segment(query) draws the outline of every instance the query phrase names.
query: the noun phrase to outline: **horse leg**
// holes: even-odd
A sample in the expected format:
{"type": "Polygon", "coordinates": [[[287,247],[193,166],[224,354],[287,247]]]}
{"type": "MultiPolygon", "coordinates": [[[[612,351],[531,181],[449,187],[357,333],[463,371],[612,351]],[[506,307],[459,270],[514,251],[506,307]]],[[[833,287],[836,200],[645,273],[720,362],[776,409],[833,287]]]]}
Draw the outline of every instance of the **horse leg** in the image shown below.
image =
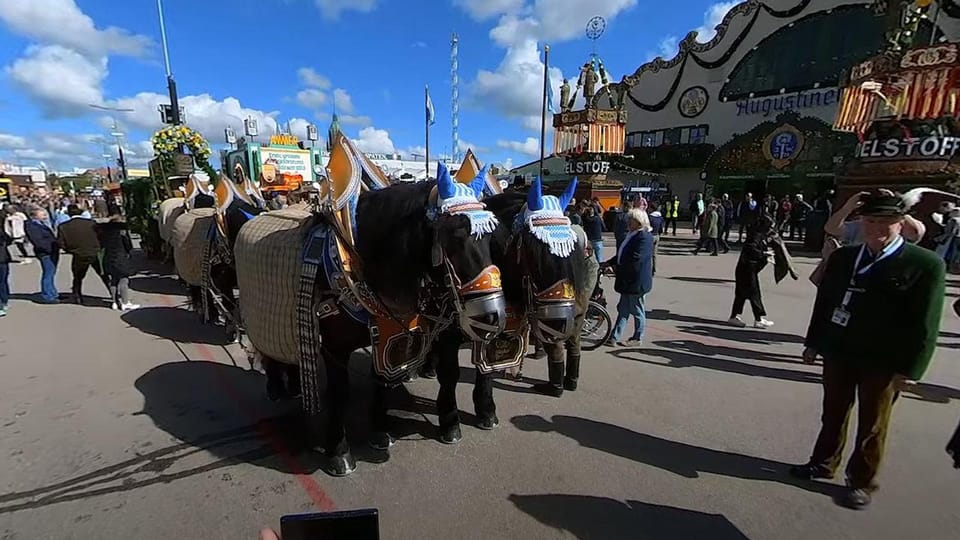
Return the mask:
{"type": "Polygon", "coordinates": [[[345,422],[349,395],[349,376],[347,366],[349,355],[339,355],[329,354],[324,356],[327,378],[326,404],[327,408],[327,422],[322,449],[322,453],[326,456],[326,462],[323,467],[325,472],[331,476],[340,477],[348,475],[356,470],[356,462],[351,452],[346,436],[345,422]]]}
{"type": "Polygon", "coordinates": [[[265,356],[262,356],[261,361],[266,377],[266,392],[269,400],[276,402],[288,396],[284,380],[285,366],[281,363],[265,356]]]}
{"type": "Polygon", "coordinates": [[[493,398],[493,373],[483,374],[477,368],[475,384],[473,391],[473,397],[475,412],[478,418],[478,428],[485,430],[491,430],[495,428],[499,425],[499,420],[496,414],[496,405],[493,398]]]}
{"type": "Polygon", "coordinates": [[[387,397],[390,389],[385,385],[381,384],[374,376],[373,401],[370,409],[372,429],[369,440],[369,444],[373,449],[381,451],[386,451],[395,443],[395,439],[389,432],[390,422],[388,412],[389,407],[387,397]]]}
{"type": "Polygon", "coordinates": [[[437,374],[440,387],[436,403],[439,421],[440,441],[446,444],[456,444],[462,439],[459,414],[456,397],[456,391],[460,376],[458,353],[461,338],[459,334],[459,328],[455,328],[456,332],[446,331],[439,336],[434,346],[437,350],[437,374]]]}

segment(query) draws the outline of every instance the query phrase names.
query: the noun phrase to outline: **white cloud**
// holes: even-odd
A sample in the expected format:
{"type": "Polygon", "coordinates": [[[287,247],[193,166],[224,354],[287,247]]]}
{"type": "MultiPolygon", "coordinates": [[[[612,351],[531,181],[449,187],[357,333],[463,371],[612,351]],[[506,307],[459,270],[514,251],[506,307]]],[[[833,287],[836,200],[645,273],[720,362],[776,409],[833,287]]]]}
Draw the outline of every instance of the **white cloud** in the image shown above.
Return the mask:
{"type": "Polygon", "coordinates": [[[697,41],[702,43],[706,43],[713,39],[716,34],[715,27],[721,23],[724,17],[732,8],[741,3],[741,0],[730,0],[732,1],[719,2],[714,4],[709,7],[704,15],[704,21],[702,25],[695,30],[698,32],[697,41]]]}
{"type": "Polygon", "coordinates": [[[657,57],[661,57],[665,59],[671,59],[677,55],[679,40],[677,36],[671,35],[665,37],[659,42],[657,51],[648,53],[646,61],[651,61],[657,57]]]}
{"type": "Polygon", "coordinates": [[[92,58],[85,57],[76,51],[59,45],[29,46],[25,56],[17,60],[5,69],[10,78],[33,99],[38,102],[48,117],[65,116],[77,116],[90,111],[89,104],[99,104],[103,102],[102,84],[108,73],[106,57],[92,58]]]}
{"type": "Polygon", "coordinates": [[[524,0],[454,0],[454,4],[464,9],[473,18],[478,21],[483,21],[499,14],[504,13],[516,12],[523,6],[524,0]]]}
{"type": "Polygon", "coordinates": [[[540,149],[539,139],[532,137],[527,137],[525,141],[519,141],[497,140],[497,146],[501,148],[531,156],[535,156],[539,155],[540,149]]]}
{"type": "Polygon", "coordinates": [[[423,146],[418,145],[410,147],[400,153],[407,159],[422,159],[427,149],[423,146]]]}
{"type": "Polygon", "coordinates": [[[481,156],[479,154],[483,153],[488,152],[489,149],[464,140],[459,138],[458,143],[458,152],[462,154],[469,150],[473,150],[474,153],[478,155],[477,157],[483,161],[481,156]]]}
{"type": "Polygon", "coordinates": [[[333,93],[335,106],[338,113],[341,112],[348,114],[352,114],[354,111],[354,107],[351,96],[344,90],[340,88],[336,88],[333,93]]]}
{"type": "MultiPolygon", "coordinates": [[[[468,99],[475,106],[490,107],[503,116],[518,120],[526,129],[539,130],[543,82],[543,66],[538,43],[547,42],[555,43],[583,36],[584,22],[595,16],[602,16],[611,21],[622,12],[636,5],[638,0],[595,0],[589,3],[578,0],[535,0],[531,2],[502,0],[487,3],[480,0],[461,0],[456,3],[475,19],[485,19],[499,16],[497,24],[490,32],[490,37],[498,44],[506,48],[506,52],[499,66],[494,70],[480,70],[469,89],[468,99]]],[[[551,68],[549,73],[550,83],[557,90],[562,83],[563,74],[560,69],[551,68]]]]}
{"type": "Polygon", "coordinates": [[[27,148],[27,141],[24,137],[5,133],[0,133],[0,149],[9,150],[27,148]]]}
{"type": "Polygon", "coordinates": [[[302,84],[308,87],[324,90],[329,89],[331,85],[330,79],[316,72],[313,68],[307,67],[302,67],[297,70],[298,77],[302,84]]]}
{"type": "Polygon", "coordinates": [[[328,97],[326,93],[316,88],[306,88],[298,92],[296,96],[296,100],[298,104],[309,109],[316,110],[327,103],[328,97]]]}
{"type": "Polygon", "coordinates": [[[323,17],[328,20],[337,20],[343,11],[352,10],[363,13],[371,12],[376,6],[378,0],[315,0],[315,4],[320,10],[323,17]]]}
{"type": "MultiPolygon", "coordinates": [[[[250,117],[257,121],[261,139],[277,132],[277,111],[267,112],[242,106],[236,97],[228,97],[220,101],[207,94],[182,96],[179,101],[184,110],[186,124],[199,131],[210,141],[215,143],[222,140],[224,127],[231,126],[240,134],[244,133],[243,120],[250,117]]],[[[151,131],[163,127],[157,105],[170,102],[167,95],[148,92],[143,92],[136,95],[111,102],[116,107],[134,109],[132,113],[119,113],[118,119],[136,128],[151,131]]]]}
{"type": "Polygon", "coordinates": [[[394,144],[390,138],[388,131],[382,129],[378,129],[372,127],[366,127],[360,130],[358,138],[353,140],[359,150],[365,153],[394,153],[396,150],[394,144]]]}
{"type": "Polygon", "coordinates": [[[341,124],[348,125],[368,126],[372,124],[372,120],[370,116],[356,115],[351,115],[346,114],[342,115],[338,115],[341,124]]]}
{"type": "MultiPolygon", "coordinates": [[[[471,88],[470,98],[474,104],[492,108],[503,116],[520,120],[523,125],[530,129],[539,129],[542,103],[543,77],[543,65],[536,41],[529,40],[521,44],[510,48],[500,65],[495,71],[480,70],[471,88]]],[[[551,68],[549,72],[552,86],[558,89],[562,83],[563,74],[558,68],[551,68]]]]}
{"type": "MultiPolygon", "coordinates": [[[[583,35],[585,22],[595,15],[603,17],[610,22],[620,13],[636,5],[637,0],[594,0],[590,2],[579,0],[536,0],[530,5],[517,5],[517,2],[494,2],[501,5],[501,16],[496,27],[490,31],[490,36],[494,41],[503,46],[516,45],[530,39],[549,42],[569,40],[583,35]]],[[[491,12],[490,16],[496,15],[496,12],[491,12]]],[[[473,13],[468,6],[468,12],[473,13]]]]}
{"type": "Polygon", "coordinates": [[[92,19],[81,11],[74,0],[0,0],[0,18],[13,32],[47,44],[59,45],[82,53],[86,56],[94,57],[115,54],[134,56],[144,56],[152,46],[152,40],[146,36],[133,34],[116,27],[97,29],[92,19]]]}
{"type": "Polygon", "coordinates": [[[512,158],[507,158],[506,160],[502,162],[502,166],[504,170],[505,171],[509,171],[514,168],[513,167],[513,162],[512,158]]]}

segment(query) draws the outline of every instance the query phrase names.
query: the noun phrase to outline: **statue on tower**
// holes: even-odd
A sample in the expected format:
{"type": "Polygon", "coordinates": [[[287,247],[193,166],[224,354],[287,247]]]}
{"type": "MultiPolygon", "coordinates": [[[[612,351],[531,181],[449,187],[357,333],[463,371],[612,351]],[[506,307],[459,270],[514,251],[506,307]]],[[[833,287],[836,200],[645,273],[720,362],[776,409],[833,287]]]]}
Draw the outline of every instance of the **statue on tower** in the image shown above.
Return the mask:
{"type": "Polygon", "coordinates": [[[595,71],[591,62],[587,62],[581,69],[581,73],[578,85],[583,87],[583,95],[587,102],[589,103],[596,91],[596,85],[599,80],[599,78],[595,71]]]}
{"type": "Polygon", "coordinates": [[[569,80],[564,79],[560,91],[560,104],[561,112],[567,112],[571,109],[572,105],[570,97],[571,88],[570,87],[569,80]]]}

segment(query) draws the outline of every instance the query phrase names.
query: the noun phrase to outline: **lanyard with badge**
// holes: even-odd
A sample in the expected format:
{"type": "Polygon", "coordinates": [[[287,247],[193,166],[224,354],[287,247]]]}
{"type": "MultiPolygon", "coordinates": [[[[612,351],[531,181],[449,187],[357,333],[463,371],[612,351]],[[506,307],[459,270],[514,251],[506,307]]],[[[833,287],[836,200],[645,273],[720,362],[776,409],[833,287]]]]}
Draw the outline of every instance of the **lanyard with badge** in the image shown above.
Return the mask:
{"type": "Polygon", "coordinates": [[[856,280],[857,276],[862,276],[866,274],[879,262],[897,252],[904,243],[903,237],[899,236],[894,241],[881,251],[879,255],[871,262],[860,268],[860,264],[866,251],[866,245],[862,245],[853,267],[853,271],[850,279],[848,288],[844,295],[841,305],[833,311],[831,322],[842,327],[847,327],[851,316],[848,307],[854,293],[860,293],[865,292],[865,289],[856,287],[856,280]]]}

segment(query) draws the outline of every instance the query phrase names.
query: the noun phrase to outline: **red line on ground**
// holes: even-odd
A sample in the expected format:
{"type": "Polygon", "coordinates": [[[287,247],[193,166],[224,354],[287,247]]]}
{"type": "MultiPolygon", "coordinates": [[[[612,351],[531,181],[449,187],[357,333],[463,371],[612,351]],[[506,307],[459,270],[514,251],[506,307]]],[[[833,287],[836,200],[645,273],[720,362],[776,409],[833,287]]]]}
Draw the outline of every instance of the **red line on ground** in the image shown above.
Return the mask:
{"type": "MultiPolygon", "coordinates": [[[[331,511],[336,509],[335,504],[312,476],[305,472],[305,468],[295,456],[288,450],[280,437],[269,423],[261,420],[238,389],[222,373],[218,372],[217,382],[248,418],[256,424],[260,438],[271,446],[297,480],[319,511],[331,511]]],[[[202,359],[209,362],[217,362],[212,348],[202,343],[192,343],[194,347],[202,359]]],[[[161,302],[169,308],[176,305],[171,298],[165,295],[160,295],[161,302]]]]}

